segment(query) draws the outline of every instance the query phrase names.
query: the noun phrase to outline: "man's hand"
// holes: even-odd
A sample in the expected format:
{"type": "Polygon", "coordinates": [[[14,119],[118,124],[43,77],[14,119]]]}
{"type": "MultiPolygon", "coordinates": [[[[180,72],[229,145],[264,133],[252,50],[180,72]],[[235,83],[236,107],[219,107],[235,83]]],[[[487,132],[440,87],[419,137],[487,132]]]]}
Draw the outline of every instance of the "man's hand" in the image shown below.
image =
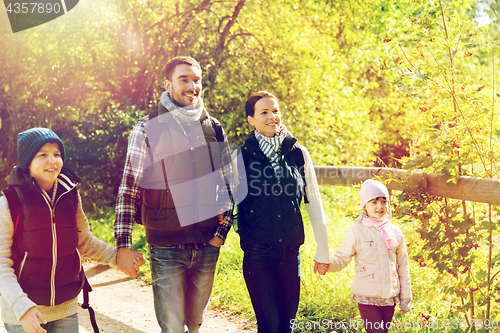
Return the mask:
{"type": "Polygon", "coordinates": [[[314,261],[314,273],[318,273],[321,275],[325,275],[329,268],[330,264],[328,263],[329,264],[324,263],[320,263],[316,261],[314,261]]]}
{"type": "Polygon", "coordinates": [[[223,240],[216,236],[215,236],[211,238],[208,243],[216,247],[221,247],[223,244],[224,243],[223,240]]]}
{"type": "Polygon", "coordinates": [[[221,207],[219,210],[219,213],[218,218],[219,224],[223,224],[225,220],[225,216],[224,211],[221,207]]]}
{"type": "Polygon", "coordinates": [[[32,307],[21,317],[20,321],[25,332],[28,333],[46,333],[47,331],[41,327],[40,322],[45,325],[47,322],[43,316],[36,307],[32,307]]]}
{"type": "Polygon", "coordinates": [[[139,267],[143,265],[145,262],[142,252],[138,252],[130,248],[122,248],[118,250],[117,255],[116,264],[119,270],[132,278],[136,278],[139,274],[139,267]]]}

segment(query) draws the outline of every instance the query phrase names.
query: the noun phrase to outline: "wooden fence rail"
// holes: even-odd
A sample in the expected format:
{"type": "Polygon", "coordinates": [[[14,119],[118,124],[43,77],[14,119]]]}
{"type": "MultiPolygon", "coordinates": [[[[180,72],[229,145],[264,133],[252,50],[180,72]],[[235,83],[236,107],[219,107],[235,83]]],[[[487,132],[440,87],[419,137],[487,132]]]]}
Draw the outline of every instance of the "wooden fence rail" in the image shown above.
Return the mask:
{"type": "Polygon", "coordinates": [[[486,203],[494,205],[500,205],[500,180],[496,179],[488,179],[464,176],[459,178],[457,184],[453,185],[449,185],[441,174],[431,173],[426,173],[415,171],[411,173],[401,169],[385,168],[321,166],[320,166],[315,166],[316,173],[319,185],[337,185],[348,186],[362,183],[365,180],[377,175],[383,179],[388,179],[392,178],[403,179],[403,183],[392,181],[388,184],[388,188],[394,190],[402,190],[408,187],[412,188],[417,186],[419,182],[425,178],[427,184],[425,191],[432,195],[440,196],[454,199],[486,203]]]}

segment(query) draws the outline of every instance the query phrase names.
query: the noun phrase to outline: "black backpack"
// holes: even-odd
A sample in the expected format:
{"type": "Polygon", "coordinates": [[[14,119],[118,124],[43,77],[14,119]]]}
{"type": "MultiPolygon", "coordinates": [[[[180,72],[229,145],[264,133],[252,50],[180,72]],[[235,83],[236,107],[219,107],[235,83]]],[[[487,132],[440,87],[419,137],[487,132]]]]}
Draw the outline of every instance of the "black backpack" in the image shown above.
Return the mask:
{"type": "MultiPolygon", "coordinates": [[[[19,223],[23,223],[24,214],[23,209],[24,200],[23,200],[21,192],[14,186],[13,187],[9,187],[5,190],[3,192],[7,199],[12,220],[14,225],[14,234],[19,223]]],[[[100,333],[96,322],[95,315],[93,308],[89,304],[89,293],[92,289],[86,277],[85,278],[83,288],[84,301],[81,307],[88,310],[90,319],[94,332],[95,333],[100,333]]],[[[75,211],[78,204],[78,197],[75,191],[71,191],[72,196],[75,207],[75,211]]],[[[13,242],[15,234],[13,236],[13,242]]],[[[81,269],[83,270],[83,266],[81,269]]]]}

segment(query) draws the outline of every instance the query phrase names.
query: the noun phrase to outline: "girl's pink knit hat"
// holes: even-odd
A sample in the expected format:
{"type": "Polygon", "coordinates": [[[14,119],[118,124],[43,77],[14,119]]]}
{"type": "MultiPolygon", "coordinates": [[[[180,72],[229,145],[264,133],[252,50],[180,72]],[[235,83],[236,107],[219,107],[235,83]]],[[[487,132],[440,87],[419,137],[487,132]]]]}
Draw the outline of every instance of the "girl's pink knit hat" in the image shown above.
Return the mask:
{"type": "Polygon", "coordinates": [[[379,181],[371,179],[367,179],[361,186],[360,195],[360,204],[362,209],[366,204],[366,203],[373,199],[380,197],[385,197],[383,198],[389,199],[388,191],[385,185],[379,181]]]}

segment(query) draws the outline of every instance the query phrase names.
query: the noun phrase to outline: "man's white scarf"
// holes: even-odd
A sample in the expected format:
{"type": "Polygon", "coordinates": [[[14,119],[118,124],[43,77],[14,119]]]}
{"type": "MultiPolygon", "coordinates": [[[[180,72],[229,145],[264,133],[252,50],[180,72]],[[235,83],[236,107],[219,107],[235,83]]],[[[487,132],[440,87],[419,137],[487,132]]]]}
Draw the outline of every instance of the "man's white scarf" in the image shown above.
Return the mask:
{"type": "Polygon", "coordinates": [[[182,107],[175,104],[171,99],[168,92],[164,91],[161,97],[161,102],[164,107],[176,118],[181,120],[185,122],[189,122],[198,121],[203,113],[204,107],[203,99],[200,97],[197,106],[190,106],[182,107]]]}

